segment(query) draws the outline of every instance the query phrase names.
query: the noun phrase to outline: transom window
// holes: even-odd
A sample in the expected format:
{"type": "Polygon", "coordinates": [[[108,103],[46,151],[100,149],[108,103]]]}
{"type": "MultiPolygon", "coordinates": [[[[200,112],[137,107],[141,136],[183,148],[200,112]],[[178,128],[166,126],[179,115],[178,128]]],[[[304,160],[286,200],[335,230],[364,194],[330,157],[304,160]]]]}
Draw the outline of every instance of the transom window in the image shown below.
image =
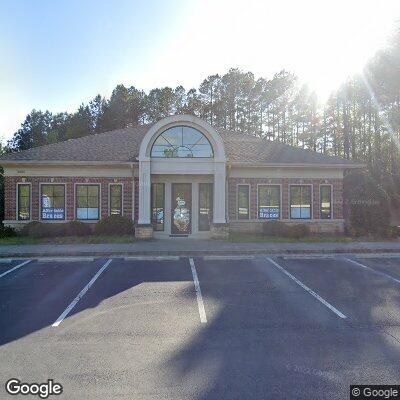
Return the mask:
{"type": "Polygon", "coordinates": [[[154,143],[151,152],[151,157],[166,158],[213,158],[214,156],[213,150],[211,145],[207,138],[199,131],[193,128],[185,126],[176,126],[168,129],[158,136],[158,137],[154,143]]]}

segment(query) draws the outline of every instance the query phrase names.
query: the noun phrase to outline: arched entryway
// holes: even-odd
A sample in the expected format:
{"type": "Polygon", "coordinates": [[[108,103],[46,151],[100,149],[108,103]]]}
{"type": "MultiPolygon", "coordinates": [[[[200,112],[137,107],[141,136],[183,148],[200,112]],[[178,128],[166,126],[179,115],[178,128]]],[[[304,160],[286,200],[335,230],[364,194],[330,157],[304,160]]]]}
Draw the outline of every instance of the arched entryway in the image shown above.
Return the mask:
{"type": "Polygon", "coordinates": [[[164,118],[151,127],[145,135],[140,147],[139,156],[139,217],[137,230],[139,234],[145,232],[149,237],[155,229],[156,236],[167,237],[180,234],[195,237],[207,237],[214,227],[226,224],[226,158],[223,142],[219,134],[211,125],[196,117],[188,115],[181,115],[164,118]],[[208,232],[204,216],[208,212],[212,206],[212,220],[208,232]],[[154,216],[155,212],[160,218],[159,225],[154,216]]]}

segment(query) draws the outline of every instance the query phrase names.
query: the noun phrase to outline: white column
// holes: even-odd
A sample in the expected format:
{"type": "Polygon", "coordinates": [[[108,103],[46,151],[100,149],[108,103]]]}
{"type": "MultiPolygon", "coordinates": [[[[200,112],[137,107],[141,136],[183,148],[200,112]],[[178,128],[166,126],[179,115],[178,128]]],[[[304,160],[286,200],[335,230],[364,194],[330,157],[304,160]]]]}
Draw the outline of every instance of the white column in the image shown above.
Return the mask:
{"type": "Polygon", "coordinates": [[[150,160],[145,160],[143,161],[139,161],[139,215],[138,224],[151,224],[150,215],[150,206],[151,184],[151,179],[150,160]]]}
{"type": "Polygon", "coordinates": [[[226,166],[225,162],[215,162],[214,167],[214,199],[213,222],[216,223],[226,223],[225,202],[226,192],[226,166]]]}

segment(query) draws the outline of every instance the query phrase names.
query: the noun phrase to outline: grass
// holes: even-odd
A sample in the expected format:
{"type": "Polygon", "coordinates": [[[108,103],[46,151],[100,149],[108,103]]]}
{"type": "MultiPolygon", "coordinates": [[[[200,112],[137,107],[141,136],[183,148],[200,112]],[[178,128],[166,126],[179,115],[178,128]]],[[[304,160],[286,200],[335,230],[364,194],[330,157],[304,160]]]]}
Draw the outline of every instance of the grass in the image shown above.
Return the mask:
{"type": "Polygon", "coordinates": [[[232,233],[230,232],[229,241],[233,243],[322,243],[327,242],[344,243],[348,243],[356,241],[354,238],[344,236],[324,235],[312,235],[304,237],[298,239],[274,236],[265,236],[261,234],[232,233]]]}
{"type": "Polygon", "coordinates": [[[26,236],[19,236],[3,238],[0,238],[0,245],[12,245],[35,244],[103,244],[112,243],[116,244],[133,243],[135,239],[133,235],[110,236],[102,235],[92,235],[88,236],[84,236],[80,237],[74,236],[59,237],[47,238],[41,238],[26,236]]]}

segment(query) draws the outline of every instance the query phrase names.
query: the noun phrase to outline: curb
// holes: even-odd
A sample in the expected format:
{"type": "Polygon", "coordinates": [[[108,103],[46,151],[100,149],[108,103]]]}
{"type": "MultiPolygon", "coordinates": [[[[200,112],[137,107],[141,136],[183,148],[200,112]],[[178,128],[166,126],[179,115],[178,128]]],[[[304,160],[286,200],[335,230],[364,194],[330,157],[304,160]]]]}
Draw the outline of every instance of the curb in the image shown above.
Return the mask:
{"type": "Polygon", "coordinates": [[[400,254],[400,250],[397,248],[364,249],[352,248],[342,249],[329,249],[325,250],[317,249],[310,249],[298,250],[294,249],[282,250],[265,249],[233,250],[181,250],[159,251],[155,250],[147,251],[134,251],[122,252],[118,251],[98,252],[89,251],[67,252],[25,252],[27,253],[11,252],[7,253],[0,256],[0,261],[5,262],[11,259],[45,257],[116,257],[121,258],[139,256],[151,256],[155,257],[176,256],[195,257],[202,256],[247,255],[272,255],[276,256],[293,255],[312,255],[357,254],[373,254],[380,255],[384,253],[400,254]]]}

